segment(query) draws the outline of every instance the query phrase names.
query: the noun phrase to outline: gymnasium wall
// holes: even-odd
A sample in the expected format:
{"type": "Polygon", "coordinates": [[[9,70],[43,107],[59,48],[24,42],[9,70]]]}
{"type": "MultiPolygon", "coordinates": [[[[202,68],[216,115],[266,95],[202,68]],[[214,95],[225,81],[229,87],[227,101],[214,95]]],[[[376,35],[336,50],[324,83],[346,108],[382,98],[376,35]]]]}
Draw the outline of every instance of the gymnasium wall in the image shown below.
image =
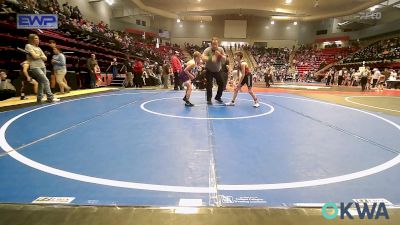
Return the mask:
{"type": "MultiPolygon", "coordinates": [[[[252,24],[248,28],[248,39],[255,40],[281,40],[288,43],[293,43],[293,42],[301,44],[313,42],[315,38],[315,23],[306,22],[298,22],[298,25],[294,26],[292,21],[275,21],[274,25],[270,25],[270,20],[263,18],[254,17],[249,19],[248,24],[252,24]]],[[[273,47],[282,47],[280,46],[270,46],[273,47]]],[[[292,46],[285,46],[287,47],[293,47],[292,46]]],[[[270,42],[273,43],[278,43],[276,42],[270,42]]]]}
{"type": "Polygon", "coordinates": [[[224,20],[224,34],[223,38],[247,38],[247,20],[224,20]]]}
{"type": "Polygon", "coordinates": [[[110,25],[112,29],[119,30],[125,30],[126,28],[130,28],[139,30],[148,31],[154,32],[154,27],[152,23],[152,16],[149,16],[149,14],[137,8],[127,5],[120,5],[122,6],[113,7],[112,13],[112,17],[110,20],[110,25]],[[139,23],[138,25],[137,21],[138,19],[139,23]],[[142,22],[146,22],[143,25],[142,22]]]}
{"type": "MultiPolygon", "coordinates": [[[[136,23],[136,19],[132,20],[111,19],[110,19],[110,27],[114,30],[118,30],[123,31],[128,28],[132,28],[133,29],[146,31],[151,32],[155,32],[155,30],[150,26],[146,26],[138,25],[136,23]]],[[[142,21],[143,20],[146,21],[146,23],[146,25],[150,22],[147,22],[145,18],[137,18],[142,21]]],[[[151,24],[151,21],[150,23],[151,24]]]]}
{"type": "Polygon", "coordinates": [[[112,9],[108,4],[103,1],[89,3],[88,1],[70,0],[60,0],[60,5],[67,1],[72,6],[78,5],[83,15],[90,21],[98,22],[101,20],[109,24],[112,29],[121,30],[128,28],[132,28],[147,31],[156,32],[160,29],[169,30],[171,37],[171,42],[181,45],[185,42],[201,45],[202,41],[208,41],[213,36],[219,37],[225,41],[240,41],[252,43],[255,41],[262,42],[268,42],[268,47],[291,47],[296,44],[304,44],[313,43],[316,38],[331,37],[348,35],[353,39],[361,39],[398,30],[400,30],[400,9],[390,8],[384,11],[382,19],[375,26],[355,32],[343,32],[335,28],[335,22],[332,18],[313,22],[300,22],[295,27],[292,22],[282,21],[275,21],[275,25],[271,25],[269,19],[252,16],[243,17],[235,16],[214,16],[211,22],[187,21],[183,21],[177,24],[175,20],[165,18],[158,16],[148,16],[145,12],[141,12],[132,6],[123,5],[112,9]],[[224,38],[224,28],[225,20],[233,20],[247,20],[247,38],[224,38]],[[316,31],[324,29],[328,30],[327,35],[316,35],[316,31]],[[146,22],[146,26],[136,25],[136,19],[146,22]],[[133,13],[136,16],[130,16],[122,17],[133,13]],[[118,19],[112,17],[121,17],[118,19]],[[134,12],[127,12],[130,10],[134,12]]]}
{"type": "Polygon", "coordinates": [[[200,45],[204,41],[210,40],[212,36],[216,36],[225,41],[242,41],[252,43],[255,41],[259,41],[268,42],[270,47],[291,47],[297,43],[306,43],[313,42],[315,38],[315,31],[313,23],[300,23],[295,27],[292,22],[276,21],[275,25],[271,25],[269,21],[264,18],[254,17],[247,18],[247,38],[224,38],[224,29],[225,17],[221,16],[214,16],[213,21],[200,23],[199,21],[182,21],[180,24],[173,20],[162,18],[155,18],[153,24],[154,26],[171,31],[171,42],[181,45],[185,42],[193,43],[200,45]]]}
{"type": "MultiPolygon", "coordinates": [[[[318,21],[306,22],[300,22],[295,27],[292,22],[280,21],[275,21],[275,25],[271,25],[268,19],[257,17],[247,17],[247,38],[243,39],[229,39],[223,38],[224,34],[224,21],[230,17],[218,16],[213,16],[213,22],[203,23],[204,28],[200,28],[200,22],[182,21],[182,27],[172,19],[167,22],[164,18],[162,24],[155,20],[155,24],[160,25],[165,29],[171,31],[171,39],[172,43],[182,44],[185,42],[200,44],[205,40],[209,40],[211,36],[217,36],[226,41],[245,41],[251,43],[255,41],[261,41],[268,42],[269,47],[291,47],[295,44],[304,44],[313,43],[316,38],[343,36],[350,36],[351,39],[361,39],[400,30],[400,9],[394,8],[387,8],[383,13],[382,19],[378,21],[376,25],[362,30],[351,32],[343,32],[337,28],[337,22],[333,19],[327,19],[318,21]],[[327,35],[316,35],[317,30],[328,30],[327,35]]],[[[240,17],[234,19],[244,19],[240,17]]]]}
{"type": "Polygon", "coordinates": [[[382,19],[378,20],[376,25],[359,31],[353,32],[351,32],[351,36],[355,39],[361,39],[379,35],[400,30],[400,9],[396,8],[390,8],[388,9],[383,11],[382,14],[382,19]]]}
{"type": "Polygon", "coordinates": [[[333,19],[329,19],[319,22],[318,30],[324,28],[328,29],[328,34],[324,35],[318,35],[319,38],[329,37],[342,36],[350,36],[350,38],[354,40],[357,39],[362,39],[366,38],[380,35],[391,32],[398,31],[400,30],[400,9],[391,7],[393,8],[387,8],[382,11],[382,19],[378,20],[375,25],[361,30],[348,32],[343,32],[339,29],[334,29],[333,24],[333,19]]]}
{"type": "Polygon", "coordinates": [[[108,24],[110,24],[110,19],[112,14],[111,11],[111,7],[104,1],[102,1],[90,3],[88,1],[76,0],[60,0],[58,1],[60,5],[65,4],[63,3],[68,2],[69,5],[74,6],[78,6],[79,9],[84,16],[87,20],[92,21],[96,23],[100,22],[101,20],[108,24]]]}

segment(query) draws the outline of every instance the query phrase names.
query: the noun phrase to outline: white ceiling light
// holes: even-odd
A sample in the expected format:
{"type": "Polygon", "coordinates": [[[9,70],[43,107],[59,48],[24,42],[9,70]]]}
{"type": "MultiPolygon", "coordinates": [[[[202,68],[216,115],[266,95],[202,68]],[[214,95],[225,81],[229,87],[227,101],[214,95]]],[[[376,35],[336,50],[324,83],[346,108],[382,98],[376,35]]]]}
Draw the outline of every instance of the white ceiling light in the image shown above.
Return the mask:
{"type": "Polygon", "coordinates": [[[201,0],[197,0],[197,2],[201,2],[201,0]]]}
{"type": "Polygon", "coordinates": [[[114,0],[106,0],[106,3],[110,5],[112,5],[114,2],[114,0]]]}
{"type": "Polygon", "coordinates": [[[319,7],[319,3],[318,0],[315,0],[314,2],[314,6],[315,8],[319,7]]]}
{"type": "Polygon", "coordinates": [[[274,20],[289,20],[293,18],[289,16],[288,16],[272,16],[271,19],[274,20]]]}
{"type": "Polygon", "coordinates": [[[293,25],[297,26],[299,24],[297,23],[299,22],[295,21],[294,20],[293,25]]]}
{"type": "Polygon", "coordinates": [[[285,4],[291,4],[292,2],[292,0],[285,0],[285,4]]]}
{"type": "Polygon", "coordinates": [[[348,21],[345,21],[337,24],[340,26],[342,26],[347,25],[353,22],[348,21]]]}
{"type": "Polygon", "coordinates": [[[178,23],[182,22],[181,21],[178,17],[177,22],[178,23]]]}
{"type": "Polygon", "coordinates": [[[373,6],[369,8],[371,10],[369,11],[374,11],[379,7],[376,5],[374,6],[373,6]]]}
{"type": "Polygon", "coordinates": [[[273,20],[269,23],[272,25],[276,24],[275,23],[275,21],[273,20]]]}

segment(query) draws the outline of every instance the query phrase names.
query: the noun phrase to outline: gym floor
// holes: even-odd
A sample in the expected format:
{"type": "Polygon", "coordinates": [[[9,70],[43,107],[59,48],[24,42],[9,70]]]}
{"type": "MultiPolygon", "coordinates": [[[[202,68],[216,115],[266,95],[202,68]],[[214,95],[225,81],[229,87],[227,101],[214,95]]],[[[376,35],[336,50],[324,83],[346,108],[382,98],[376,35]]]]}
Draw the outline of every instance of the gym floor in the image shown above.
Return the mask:
{"type": "MultiPolygon", "coordinates": [[[[400,92],[368,93],[345,91],[269,89],[255,88],[261,104],[260,108],[253,108],[251,98],[246,92],[240,93],[236,106],[232,107],[216,104],[210,106],[205,103],[205,91],[195,91],[191,98],[196,107],[186,108],[182,99],[184,93],[180,91],[146,90],[127,89],[64,100],[56,104],[42,104],[6,111],[0,113],[0,177],[0,202],[26,204],[47,201],[42,197],[53,197],[49,203],[58,197],[70,205],[175,207],[184,206],[219,207],[289,207],[310,206],[332,202],[350,202],[354,199],[368,199],[383,198],[395,206],[400,204],[400,165],[400,92]]],[[[224,92],[224,101],[230,100],[231,92],[224,92]]]]}

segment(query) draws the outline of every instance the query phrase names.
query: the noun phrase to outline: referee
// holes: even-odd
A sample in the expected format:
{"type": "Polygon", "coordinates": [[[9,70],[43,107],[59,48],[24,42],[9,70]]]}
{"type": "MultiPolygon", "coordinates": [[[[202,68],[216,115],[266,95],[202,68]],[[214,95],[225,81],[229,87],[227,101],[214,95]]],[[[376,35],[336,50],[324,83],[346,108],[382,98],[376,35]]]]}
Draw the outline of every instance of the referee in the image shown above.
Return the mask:
{"type": "Polygon", "coordinates": [[[211,102],[212,94],[213,82],[213,78],[215,78],[218,86],[217,95],[216,93],[215,99],[218,103],[222,104],[223,103],[222,99],[221,99],[224,87],[223,88],[224,83],[222,77],[222,73],[221,71],[222,67],[222,63],[226,61],[225,53],[222,47],[219,47],[219,40],[217,37],[213,37],[211,41],[211,47],[206,48],[203,53],[202,58],[205,63],[206,71],[206,75],[207,81],[206,88],[207,104],[212,105],[212,100],[211,102]]]}

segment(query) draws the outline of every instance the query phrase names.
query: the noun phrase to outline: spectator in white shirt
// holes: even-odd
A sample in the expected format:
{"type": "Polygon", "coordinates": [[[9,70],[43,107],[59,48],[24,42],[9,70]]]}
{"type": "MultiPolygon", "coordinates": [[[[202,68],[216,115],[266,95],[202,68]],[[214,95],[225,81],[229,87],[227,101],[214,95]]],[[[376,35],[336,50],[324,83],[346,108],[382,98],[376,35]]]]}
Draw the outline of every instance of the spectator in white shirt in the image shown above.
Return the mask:
{"type": "Polygon", "coordinates": [[[379,78],[381,74],[379,70],[376,68],[373,69],[374,72],[372,78],[372,87],[373,89],[376,85],[379,78]]]}
{"type": "Polygon", "coordinates": [[[397,78],[397,74],[395,70],[391,70],[390,76],[389,76],[388,80],[391,81],[395,81],[397,78]]]}

